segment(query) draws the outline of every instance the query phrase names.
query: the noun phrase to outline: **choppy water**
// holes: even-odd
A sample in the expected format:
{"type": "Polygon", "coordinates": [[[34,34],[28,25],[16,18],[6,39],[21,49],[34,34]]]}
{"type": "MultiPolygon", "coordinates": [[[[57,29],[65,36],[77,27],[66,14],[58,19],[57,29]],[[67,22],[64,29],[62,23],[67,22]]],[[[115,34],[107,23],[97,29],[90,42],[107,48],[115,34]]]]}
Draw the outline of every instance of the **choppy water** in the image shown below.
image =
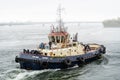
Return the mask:
{"type": "Polygon", "coordinates": [[[4,26],[0,26],[0,80],[120,80],[120,36],[120,28],[103,28],[103,25],[99,23],[100,24],[91,23],[93,24],[88,23],[90,24],[83,23],[83,24],[78,25],[74,25],[70,24],[65,26],[69,26],[68,29],[72,36],[72,34],[78,32],[79,34],[79,41],[82,42],[86,43],[90,42],[95,43],[99,43],[105,45],[107,48],[107,52],[102,59],[98,60],[79,68],[78,67],[70,68],[72,69],[60,70],[58,69],[54,70],[50,70],[30,71],[19,69],[19,64],[15,63],[14,59],[17,54],[24,48],[31,49],[36,48],[40,42],[44,41],[47,42],[47,34],[49,33],[49,29],[50,29],[49,25],[38,25],[40,24],[32,25],[24,25],[4,26]]]}

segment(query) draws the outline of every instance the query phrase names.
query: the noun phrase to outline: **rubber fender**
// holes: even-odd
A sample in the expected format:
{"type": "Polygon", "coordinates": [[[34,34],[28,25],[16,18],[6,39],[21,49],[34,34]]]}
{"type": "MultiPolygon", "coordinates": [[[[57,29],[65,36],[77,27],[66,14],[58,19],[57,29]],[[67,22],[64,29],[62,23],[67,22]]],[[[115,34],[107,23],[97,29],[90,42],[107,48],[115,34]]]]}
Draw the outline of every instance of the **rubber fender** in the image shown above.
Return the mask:
{"type": "Polygon", "coordinates": [[[48,62],[42,62],[41,66],[45,69],[48,68],[48,62]]]}
{"type": "Polygon", "coordinates": [[[102,44],[101,47],[100,52],[104,54],[106,53],[106,46],[105,48],[102,44]]]}
{"type": "Polygon", "coordinates": [[[82,57],[77,58],[78,61],[84,62],[86,60],[82,57]]]}
{"type": "Polygon", "coordinates": [[[67,59],[66,60],[65,58],[64,63],[69,66],[70,65],[72,64],[71,60],[67,59]]]}
{"type": "Polygon", "coordinates": [[[15,62],[17,62],[18,64],[19,60],[18,56],[17,55],[15,58],[15,62]]]}

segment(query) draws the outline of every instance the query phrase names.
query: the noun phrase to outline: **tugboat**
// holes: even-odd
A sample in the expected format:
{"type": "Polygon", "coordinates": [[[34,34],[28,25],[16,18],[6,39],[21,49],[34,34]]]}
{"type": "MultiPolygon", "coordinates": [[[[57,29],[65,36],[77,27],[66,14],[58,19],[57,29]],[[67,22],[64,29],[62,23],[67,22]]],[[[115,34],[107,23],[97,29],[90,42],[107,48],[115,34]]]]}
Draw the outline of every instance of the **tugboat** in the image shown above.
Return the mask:
{"type": "Polygon", "coordinates": [[[85,44],[78,42],[77,37],[78,33],[76,33],[71,39],[69,32],[68,34],[67,29],[64,25],[61,19],[61,8],[59,8],[59,23],[57,27],[52,27],[49,34],[48,35],[49,42],[47,43],[40,43],[39,48],[35,50],[29,50],[23,49],[23,53],[22,51],[18,56],[15,57],[15,61],[20,64],[20,68],[22,69],[33,70],[52,69],[64,69],[76,66],[77,64],[79,67],[85,64],[98,59],[101,58],[102,54],[104,54],[106,53],[106,49],[103,45],[97,44],[85,44]]]}

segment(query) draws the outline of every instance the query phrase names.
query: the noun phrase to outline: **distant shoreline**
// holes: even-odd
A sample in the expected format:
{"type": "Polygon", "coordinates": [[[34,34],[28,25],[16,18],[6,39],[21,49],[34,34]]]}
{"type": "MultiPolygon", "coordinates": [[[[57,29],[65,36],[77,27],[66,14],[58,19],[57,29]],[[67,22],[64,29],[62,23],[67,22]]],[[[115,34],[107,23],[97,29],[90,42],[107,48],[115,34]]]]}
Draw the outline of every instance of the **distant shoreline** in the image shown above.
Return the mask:
{"type": "MultiPolygon", "coordinates": [[[[63,22],[66,24],[75,24],[88,23],[102,23],[105,28],[120,28],[120,23],[118,24],[119,23],[115,24],[114,24],[112,20],[106,20],[102,22],[94,22],[96,21],[92,22],[88,21],[90,22],[77,22],[79,21],[73,22],[63,22]]],[[[58,22],[10,22],[12,23],[8,22],[10,23],[0,23],[0,26],[7,26],[20,25],[34,25],[41,24],[39,25],[52,24],[56,24],[58,22]]]]}
{"type": "MultiPolygon", "coordinates": [[[[10,22],[8,23],[0,23],[0,26],[4,26],[9,25],[9,26],[14,25],[27,25],[40,24],[56,24],[58,22],[10,22]]],[[[72,21],[70,22],[62,22],[65,24],[69,24],[74,23],[74,24],[87,23],[103,23],[101,22],[89,21],[84,22],[80,21],[82,22],[78,21],[73,21],[75,22],[72,21]]]]}

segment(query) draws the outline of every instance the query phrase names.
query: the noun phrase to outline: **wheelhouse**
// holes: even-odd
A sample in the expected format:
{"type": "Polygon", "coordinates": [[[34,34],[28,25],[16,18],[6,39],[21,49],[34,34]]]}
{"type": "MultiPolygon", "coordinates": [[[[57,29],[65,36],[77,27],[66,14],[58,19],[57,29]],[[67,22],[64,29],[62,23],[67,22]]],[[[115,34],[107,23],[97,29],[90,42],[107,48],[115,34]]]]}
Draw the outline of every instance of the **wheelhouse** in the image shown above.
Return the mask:
{"type": "Polygon", "coordinates": [[[50,33],[48,37],[50,42],[57,44],[58,43],[65,43],[69,41],[69,37],[70,37],[68,33],[66,32],[54,32],[50,33]]]}

